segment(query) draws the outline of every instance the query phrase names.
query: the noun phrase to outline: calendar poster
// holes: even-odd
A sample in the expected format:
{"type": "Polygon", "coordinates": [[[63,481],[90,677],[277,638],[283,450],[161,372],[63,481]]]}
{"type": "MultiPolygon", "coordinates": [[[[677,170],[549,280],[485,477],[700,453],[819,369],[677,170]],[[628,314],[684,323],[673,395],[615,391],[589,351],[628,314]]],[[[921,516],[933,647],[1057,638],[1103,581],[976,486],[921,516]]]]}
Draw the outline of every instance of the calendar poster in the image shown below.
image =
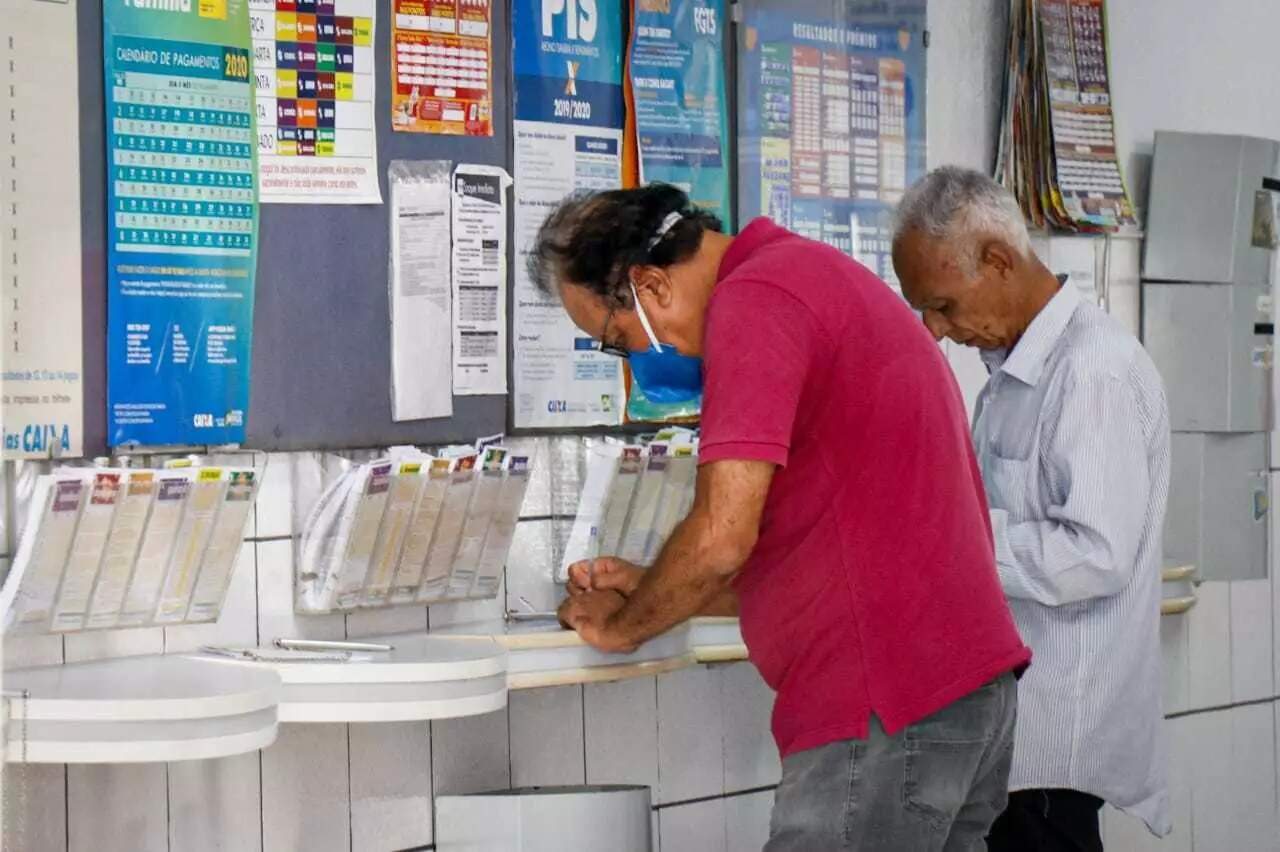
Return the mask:
{"type": "Polygon", "coordinates": [[[392,93],[393,129],[398,131],[492,137],[491,0],[395,0],[392,42],[392,93]]]}
{"type": "Polygon", "coordinates": [[[695,204],[717,215],[727,226],[731,219],[727,146],[728,140],[724,52],[725,0],[674,0],[668,3],[635,3],[629,57],[629,74],[632,87],[641,181],[670,183],[683,189],[695,204]]]}
{"type": "Polygon", "coordinates": [[[108,421],[110,444],[191,445],[240,443],[243,439],[248,402],[257,224],[253,99],[247,0],[104,0],[108,189],[108,421]]]}
{"type": "Polygon", "coordinates": [[[374,44],[376,0],[247,0],[252,34],[253,80],[255,86],[260,202],[265,203],[332,204],[380,204],[375,123],[375,77],[374,44]]]}
{"type": "Polygon", "coordinates": [[[892,0],[860,8],[853,1],[748,2],[739,35],[740,169],[739,174],[740,224],[762,214],[807,237],[835,246],[864,264],[893,286],[896,281],[891,260],[892,211],[908,186],[924,175],[926,167],[925,102],[925,0],[892,0]]]}

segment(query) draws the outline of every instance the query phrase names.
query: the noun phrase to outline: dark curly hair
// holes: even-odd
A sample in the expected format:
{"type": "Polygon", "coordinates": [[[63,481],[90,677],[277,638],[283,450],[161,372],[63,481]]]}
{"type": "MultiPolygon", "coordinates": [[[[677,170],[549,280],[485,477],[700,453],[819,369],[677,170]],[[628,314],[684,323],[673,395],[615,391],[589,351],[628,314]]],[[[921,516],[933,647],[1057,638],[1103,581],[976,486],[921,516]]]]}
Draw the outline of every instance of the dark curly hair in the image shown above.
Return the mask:
{"type": "Polygon", "coordinates": [[[704,231],[722,231],[722,224],[717,217],[693,206],[685,192],[674,186],[658,183],[636,189],[576,193],[563,200],[548,216],[540,228],[527,260],[529,278],[544,293],[554,295],[560,280],[582,286],[601,297],[610,306],[629,307],[631,300],[628,284],[629,269],[637,265],[668,266],[688,259],[698,250],[704,231]],[[649,247],[665,219],[674,211],[682,216],[658,241],[649,247]]]}

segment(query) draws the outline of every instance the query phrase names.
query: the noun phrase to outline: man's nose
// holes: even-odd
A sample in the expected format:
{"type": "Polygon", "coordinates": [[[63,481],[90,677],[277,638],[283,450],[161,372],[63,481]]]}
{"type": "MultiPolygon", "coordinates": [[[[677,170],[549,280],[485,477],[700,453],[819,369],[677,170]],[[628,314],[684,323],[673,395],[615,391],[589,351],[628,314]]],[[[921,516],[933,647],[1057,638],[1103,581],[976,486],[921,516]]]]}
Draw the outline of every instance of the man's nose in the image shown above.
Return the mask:
{"type": "Polygon", "coordinates": [[[929,310],[923,311],[923,320],[926,327],[936,340],[942,340],[946,335],[951,325],[939,314],[935,311],[929,310]]]}

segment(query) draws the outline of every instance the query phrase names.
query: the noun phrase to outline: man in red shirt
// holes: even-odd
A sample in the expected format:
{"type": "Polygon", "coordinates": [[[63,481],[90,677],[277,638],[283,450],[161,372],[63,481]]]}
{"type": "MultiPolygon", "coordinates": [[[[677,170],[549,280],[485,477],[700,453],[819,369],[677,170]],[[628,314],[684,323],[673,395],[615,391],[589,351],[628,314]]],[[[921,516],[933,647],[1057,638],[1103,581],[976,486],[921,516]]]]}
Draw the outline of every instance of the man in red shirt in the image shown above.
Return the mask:
{"type": "Polygon", "coordinates": [[[976,850],[1006,800],[1016,699],[1013,673],[1029,662],[997,579],[986,502],[959,390],[938,347],[903,301],[875,276],[833,248],[803,239],[760,218],[732,238],[675,187],[659,186],[570,197],[546,219],[529,257],[532,279],[559,296],[574,323],[611,353],[631,358],[635,377],[651,398],[688,384],[688,358],[702,357],[703,397],[695,505],[647,571],[610,559],[575,568],[561,618],[594,647],[627,651],[694,615],[738,613],[751,659],[777,694],[771,727],[784,761],[767,850],[976,850]]]}

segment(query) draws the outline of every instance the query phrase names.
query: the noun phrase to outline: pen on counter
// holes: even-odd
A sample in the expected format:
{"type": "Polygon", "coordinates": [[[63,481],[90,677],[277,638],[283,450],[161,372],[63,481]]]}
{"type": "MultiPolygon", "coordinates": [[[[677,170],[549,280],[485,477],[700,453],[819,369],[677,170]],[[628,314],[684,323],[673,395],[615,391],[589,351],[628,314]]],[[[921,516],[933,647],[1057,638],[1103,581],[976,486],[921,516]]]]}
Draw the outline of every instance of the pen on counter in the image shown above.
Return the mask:
{"type": "Polygon", "coordinates": [[[391,644],[350,641],[293,639],[283,638],[276,638],[273,644],[278,648],[286,650],[330,650],[376,652],[389,652],[395,650],[391,644]]]}

